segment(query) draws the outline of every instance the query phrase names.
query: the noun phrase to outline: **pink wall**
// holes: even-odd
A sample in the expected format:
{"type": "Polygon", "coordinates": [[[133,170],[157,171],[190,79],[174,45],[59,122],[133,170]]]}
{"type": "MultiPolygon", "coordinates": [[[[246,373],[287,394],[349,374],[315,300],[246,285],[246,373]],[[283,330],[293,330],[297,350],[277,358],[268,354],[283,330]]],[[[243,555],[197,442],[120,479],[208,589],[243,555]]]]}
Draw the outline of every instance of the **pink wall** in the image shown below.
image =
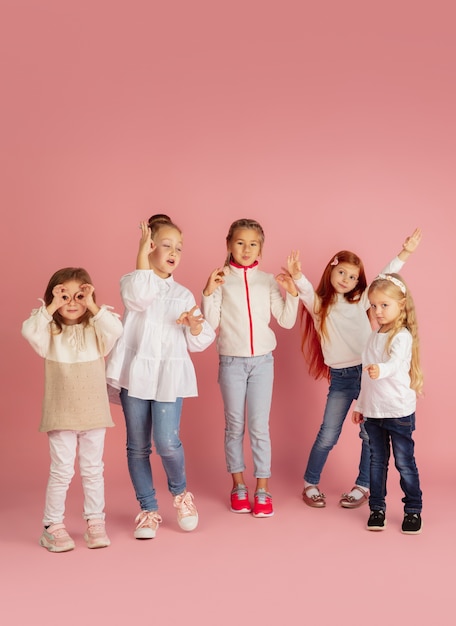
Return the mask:
{"type": "MultiPolygon", "coordinates": [[[[137,223],[157,211],[169,212],[185,232],[184,258],[175,278],[199,294],[210,271],[224,260],[224,240],[229,224],[238,217],[256,217],[267,232],[262,268],[277,273],[291,248],[300,248],[305,272],[315,283],[329,257],[340,248],[351,248],[363,258],[370,278],[398,251],[404,238],[418,224],[424,231],[422,246],[403,271],[415,296],[420,322],[427,395],[418,404],[417,457],[424,480],[442,481],[446,468],[454,468],[455,419],[450,364],[453,360],[455,295],[450,262],[454,255],[455,198],[455,49],[451,2],[434,2],[431,15],[414,2],[344,3],[276,2],[190,2],[3,0],[0,19],[1,101],[2,286],[2,395],[1,480],[13,487],[16,480],[42,486],[48,469],[45,437],[37,432],[43,383],[43,363],[20,336],[20,325],[37,303],[53,270],[68,265],[83,265],[92,275],[100,301],[112,304],[121,313],[118,278],[133,268],[139,233],[137,223]],[[15,481],[5,481],[14,467],[15,481]]],[[[277,330],[276,383],[272,420],[275,476],[290,467],[299,488],[306,458],[321,416],[327,387],[308,378],[299,347],[299,327],[289,331],[277,330]]],[[[195,357],[201,396],[186,403],[184,429],[191,476],[208,482],[213,471],[224,473],[222,408],[216,378],[215,347],[195,357]]],[[[349,488],[359,446],[355,428],[347,423],[340,446],[333,453],[326,478],[345,472],[349,488]]],[[[125,476],[122,415],[116,407],[113,412],[117,426],[106,441],[109,471],[125,476]]]]}

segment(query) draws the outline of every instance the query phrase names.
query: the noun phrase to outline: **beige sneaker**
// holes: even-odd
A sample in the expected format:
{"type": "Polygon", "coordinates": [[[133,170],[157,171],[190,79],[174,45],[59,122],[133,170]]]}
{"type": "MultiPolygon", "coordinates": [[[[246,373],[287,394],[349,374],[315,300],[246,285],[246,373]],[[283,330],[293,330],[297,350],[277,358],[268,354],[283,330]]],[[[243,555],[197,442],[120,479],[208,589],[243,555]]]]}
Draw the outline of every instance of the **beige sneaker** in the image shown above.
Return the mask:
{"type": "Polygon", "coordinates": [[[163,521],[158,511],[150,511],[142,510],[135,519],[136,527],[134,533],[134,537],[137,539],[150,539],[155,537],[160,523],[163,521]]]}
{"type": "Polygon", "coordinates": [[[84,535],[84,540],[86,541],[88,548],[94,549],[99,548],[108,547],[111,543],[109,538],[106,533],[104,520],[100,519],[89,519],[88,522],[87,529],[84,535]]]}
{"type": "Polygon", "coordinates": [[[48,528],[43,530],[43,533],[39,541],[40,545],[51,552],[63,552],[73,550],[75,547],[75,543],[68,533],[63,523],[57,523],[49,526],[48,528]]]}
{"type": "Polygon", "coordinates": [[[192,493],[185,491],[183,493],[174,497],[174,507],[177,508],[177,520],[180,528],[186,531],[192,531],[198,526],[198,514],[194,502],[194,498],[192,493]]]}

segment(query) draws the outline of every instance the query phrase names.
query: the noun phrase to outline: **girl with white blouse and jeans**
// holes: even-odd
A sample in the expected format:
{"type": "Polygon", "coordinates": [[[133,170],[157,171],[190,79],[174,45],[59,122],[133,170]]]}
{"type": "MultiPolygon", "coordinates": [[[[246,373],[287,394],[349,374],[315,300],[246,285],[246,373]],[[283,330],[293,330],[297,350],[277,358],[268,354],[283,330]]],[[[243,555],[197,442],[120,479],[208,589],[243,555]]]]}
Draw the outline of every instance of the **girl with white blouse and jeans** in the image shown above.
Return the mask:
{"type": "Polygon", "coordinates": [[[162,519],[159,513],[150,460],[152,438],[166,473],[169,490],[173,496],[179,527],[190,532],[198,526],[198,516],[192,493],[187,491],[184,452],[179,433],[183,398],[197,396],[197,388],[195,371],[188,351],[202,351],[212,343],[216,334],[202,316],[190,291],[175,281],[173,275],[181,260],[182,246],[182,232],[166,215],[156,215],[140,225],[142,232],[135,271],[121,278],[121,295],[126,310],[124,318],[124,333],[113,350],[107,365],[107,378],[110,385],[120,391],[120,399],[125,417],[127,434],[127,456],[129,472],[141,510],[136,518],[135,539],[149,539],[155,536],[162,519]]]}
{"type": "Polygon", "coordinates": [[[415,428],[415,414],[417,394],[422,394],[423,376],[420,365],[418,327],[413,299],[402,277],[397,274],[380,274],[369,288],[369,298],[379,329],[371,334],[363,353],[363,370],[360,393],[352,418],[353,423],[364,423],[369,436],[371,453],[370,462],[370,481],[371,489],[369,504],[371,512],[367,524],[367,530],[380,531],[386,527],[386,490],[389,461],[392,447],[395,464],[400,474],[400,484],[403,491],[404,515],[401,529],[404,534],[420,534],[422,529],[422,493],[414,453],[413,432],[415,428]]]}

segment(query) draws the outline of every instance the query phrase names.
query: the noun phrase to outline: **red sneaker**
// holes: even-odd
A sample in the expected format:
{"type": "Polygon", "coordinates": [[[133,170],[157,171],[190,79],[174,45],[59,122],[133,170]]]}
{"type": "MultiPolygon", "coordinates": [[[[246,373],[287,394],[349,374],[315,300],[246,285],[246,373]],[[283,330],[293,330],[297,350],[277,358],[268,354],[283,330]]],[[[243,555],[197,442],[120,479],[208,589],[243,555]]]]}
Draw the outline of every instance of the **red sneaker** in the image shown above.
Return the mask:
{"type": "Polygon", "coordinates": [[[272,497],[270,493],[267,492],[263,489],[258,489],[255,493],[254,498],[253,517],[269,517],[273,515],[272,497]]]}
{"type": "Polygon", "coordinates": [[[231,492],[231,511],[235,513],[249,513],[252,511],[248,496],[248,491],[246,486],[242,484],[238,484],[231,492]]]}

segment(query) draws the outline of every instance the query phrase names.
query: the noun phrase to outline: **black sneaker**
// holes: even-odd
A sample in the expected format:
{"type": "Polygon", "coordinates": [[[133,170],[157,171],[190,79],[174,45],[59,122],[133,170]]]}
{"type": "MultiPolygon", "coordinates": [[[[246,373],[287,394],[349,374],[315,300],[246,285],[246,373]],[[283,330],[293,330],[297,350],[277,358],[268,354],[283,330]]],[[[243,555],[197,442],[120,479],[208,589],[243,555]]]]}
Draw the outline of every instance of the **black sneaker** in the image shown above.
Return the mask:
{"type": "Polygon", "coordinates": [[[367,523],[367,529],[373,531],[380,531],[384,530],[386,525],[385,512],[382,510],[371,511],[371,513],[367,523]]]}
{"type": "Polygon", "coordinates": [[[422,530],[422,524],[421,515],[418,513],[406,513],[403,520],[401,529],[403,534],[410,534],[414,535],[416,534],[420,534],[422,530]]]}

